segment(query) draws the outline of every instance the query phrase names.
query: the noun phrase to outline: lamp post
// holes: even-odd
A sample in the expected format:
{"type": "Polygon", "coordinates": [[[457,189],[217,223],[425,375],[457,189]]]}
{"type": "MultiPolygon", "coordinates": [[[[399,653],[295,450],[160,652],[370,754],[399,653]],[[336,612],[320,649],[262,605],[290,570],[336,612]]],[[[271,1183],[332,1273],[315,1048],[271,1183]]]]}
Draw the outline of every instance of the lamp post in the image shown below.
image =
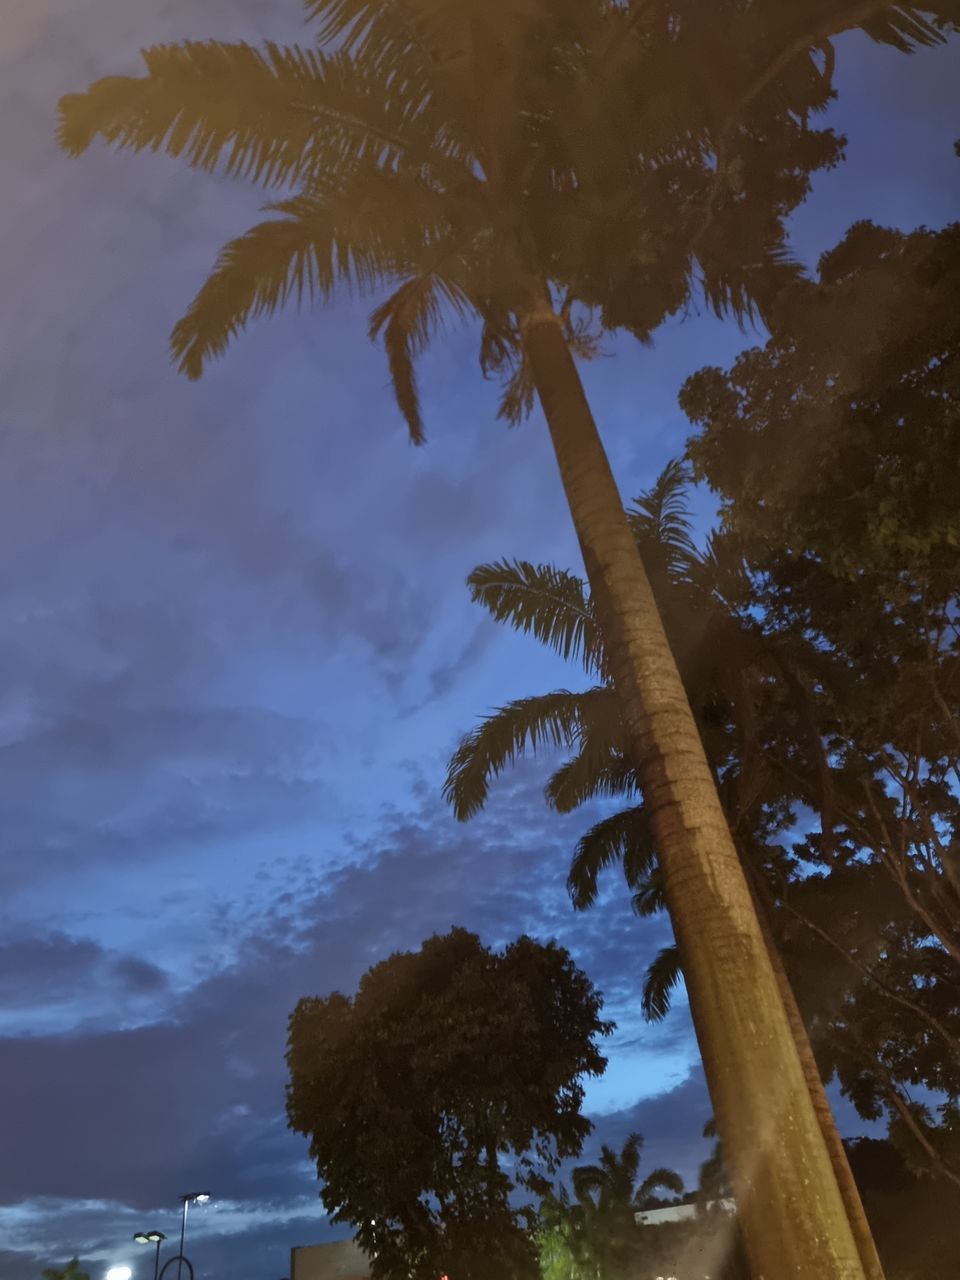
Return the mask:
{"type": "Polygon", "coordinates": [[[154,1243],[156,1246],[154,1276],[154,1280],[158,1280],[159,1272],[159,1262],[160,1248],[161,1244],[166,1238],[165,1234],[159,1231],[154,1230],[146,1232],[138,1232],[133,1236],[134,1241],[140,1244],[147,1244],[154,1243]]]}
{"type": "MultiPolygon", "coordinates": [[[[207,1203],[210,1199],[210,1193],[205,1191],[187,1193],[179,1197],[182,1207],[180,1241],[178,1253],[170,1258],[160,1268],[160,1250],[162,1242],[167,1238],[164,1233],[157,1230],[141,1231],[134,1235],[133,1240],[139,1244],[155,1244],[156,1248],[153,1280],[163,1280],[164,1275],[173,1264],[177,1263],[177,1280],[181,1280],[182,1271],[185,1264],[190,1280],[194,1280],[194,1272],[191,1262],[183,1254],[188,1204],[193,1203],[207,1203]]],[[[128,1268],[125,1276],[108,1274],[107,1280],[130,1280],[130,1273],[128,1268]]]]}
{"type": "MultiPolygon", "coordinates": [[[[178,1256],[177,1280],[181,1280],[182,1264],[184,1260],[183,1252],[188,1205],[192,1203],[204,1204],[210,1200],[210,1193],[206,1191],[198,1191],[184,1194],[180,1196],[182,1207],[180,1246],[178,1256]]],[[[188,1268],[191,1273],[192,1280],[192,1268],[188,1261],[188,1268]]]]}

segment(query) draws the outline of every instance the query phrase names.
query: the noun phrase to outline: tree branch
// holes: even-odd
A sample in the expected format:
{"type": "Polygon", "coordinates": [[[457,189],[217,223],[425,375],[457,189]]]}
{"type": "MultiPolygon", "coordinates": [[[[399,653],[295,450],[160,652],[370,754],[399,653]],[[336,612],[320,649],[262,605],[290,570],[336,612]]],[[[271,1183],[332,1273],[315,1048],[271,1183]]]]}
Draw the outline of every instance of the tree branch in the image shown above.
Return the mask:
{"type": "MultiPolygon", "coordinates": [[[[727,179],[730,141],[743,114],[758,96],[767,88],[795,57],[812,47],[828,48],[831,37],[859,26],[892,5],[892,0],[862,0],[847,10],[823,16],[802,32],[792,37],[745,88],[721,124],[715,149],[717,163],[714,180],[708,193],[703,216],[689,241],[688,252],[694,254],[712,224],[720,194],[727,179]]],[[[833,58],[831,47],[824,73],[832,76],[833,58]]]]}
{"type": "Polygon", "coordinates": [[[908,1103],[904,1098],[882,1063],[878,1060],[875,1067],[880,1078],[883,1092],[913,1137],[935,1167],[946,1177],[960,1188],[960,1176],[936,1149],[929,1140],[914,1116],[908,1103]]]}
{"type": "Polygon", "coordinates": [[[867,980],[890,999],[918,1016],[941,1036],[953,1054],[960,1055],[960,1041],[930,1012],[886,983],[841,944],[829,933],[791,905],[784,896],[782,906],[796,919],[802,923],[830,946],[863,976],[867,980]]]}

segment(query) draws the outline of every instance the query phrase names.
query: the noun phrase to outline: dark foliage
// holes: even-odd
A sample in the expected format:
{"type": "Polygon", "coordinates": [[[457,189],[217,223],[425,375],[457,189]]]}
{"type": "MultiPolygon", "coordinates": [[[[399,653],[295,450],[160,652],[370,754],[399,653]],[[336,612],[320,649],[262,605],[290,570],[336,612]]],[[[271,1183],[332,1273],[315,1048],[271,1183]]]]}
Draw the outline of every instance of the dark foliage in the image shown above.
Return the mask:
{"type": "Polygon", "coordinates": [[[601,998],[562,947],[522,937],[501,952],[489,951],[474,934],[457,928],[446,936],[429,938],[417,953],[398,953],[367,971],[353,1000],[340,994],[302,999],[290,1019],[287,1105],[290,1128],[307,1136],[323,1187],[321,1196],[334,1221],[350,1223],[361,1246],[371,1255],[374,1276],[434,1279],[444,1273],[472,1280],[535,1273],[535,1256],[527,1228],[530,1218],[513,1192],[544,1193],[558,1160],[578,1153],[591,1125],[580,1113],[583,1076],[600,1074],[606,1064],[595,1042],[613,1028],[600,1018],[601,998]]]}

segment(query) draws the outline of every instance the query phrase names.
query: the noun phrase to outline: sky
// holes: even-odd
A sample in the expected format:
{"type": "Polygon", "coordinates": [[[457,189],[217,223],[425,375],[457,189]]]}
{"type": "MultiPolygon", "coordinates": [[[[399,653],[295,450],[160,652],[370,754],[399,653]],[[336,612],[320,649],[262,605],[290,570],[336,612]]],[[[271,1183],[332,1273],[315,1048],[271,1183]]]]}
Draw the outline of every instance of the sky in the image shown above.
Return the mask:
{"type": "MultiPolygon", "coordinates": [[[[682,993],[664,1024],[645,1026],[638,1010],[643,968],[669,937],[666,922],[634,919],[625,887],[613,877],[594,911],[575,915],[563,891],[570,850],[594,814],[550,815],[541,799],[548,761],[528,763],[499,782],[480,818],[457,825],[440,796],[447,758],[477,718],[512,698],[582,681],[534,642],[497,626],[470,602],[464,579],[477,563],[509,555],[581,568],[540,413],[515,430],[494,421],[498,390],[478,374],[474,332],[451,333],[421,363],[428,446],[412,449],[390,395],[383,353],[368,342],[361,303],[258,322],[194,385],[169,367],[166,337],[224,241],[254,221],[263,194],[156,156],[113,155],[101,147],[70,161],[53,144],[55,101],[103,74],[137,72],[141,46],[189,37],[296,40],[304,34],[297,0],[5,0],[0,11],[0,530],[0,1280],[26,1280],[78,1253],[96,1280],[114,1263],[148,1280],[153,1262],[131,1239],[142,1228],[176,1234],[180,1193],[208,1186],[212,1202],[191,1212],[187,1252],[202,1277],[277,1280],[288,1273],[290,1247],[331,1237],[304,1142],[284,1128],[285,1021],[300,996],[352,990],[370,964],[459,923],[499,946],[523,932],[563,942],[601,990],[617,1027],[606,1075],[586,1092],[596,1127],[584,1155],[640,1129],[650,1166],[670,1164],[695,1183],[710,1106],[682,993]]],[[[903,227],[944,225],[960,208],[958,44],[908,59],[852,37],[841,42],[836,123],[850,138],[846,164],[821,178],[793,224],[796,250],[810,262],[860,216],[903,227]]],[[[675,401],[684,377],[706,363],[726,364],[755,337],[697,314],[664,327],[652,352],[615,338],[583,375],[625,498],[635,497],[682,448],[689,428],[675,401]]],[[[849,1105],[837,1100],[842,1131],[857,1126],[849,1105]]],[[[710,495],[697,497],[700,529],[709,521],[710,495]]]]}

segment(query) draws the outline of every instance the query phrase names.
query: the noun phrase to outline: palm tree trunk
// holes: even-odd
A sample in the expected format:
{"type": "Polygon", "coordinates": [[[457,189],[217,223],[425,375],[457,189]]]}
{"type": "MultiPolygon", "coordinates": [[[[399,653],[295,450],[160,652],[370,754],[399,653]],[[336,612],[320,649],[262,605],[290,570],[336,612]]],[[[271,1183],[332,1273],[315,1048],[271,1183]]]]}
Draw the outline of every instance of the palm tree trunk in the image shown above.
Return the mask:
{"type": "Polygon", "coordinates": [[[693,1019],[755,1280],[864,1280],[864,1272],[810,1095],[747,884],[684,691],[622,503],[559,320],[545,290],[540,292],[519,317],[523,344],[549,429],[601,626],[631,756],[650,814],[664,876],[665,895],[684,968],[693,1019]]]}
{"type": "Polygon", "coordinates": [[[797,1049],[807,1086],[829,1154],[839,1189],[867,1280],[884,1280],[883,1271],[857,1185],[848,1162],[846,1151],[840,1138],[807,1030],[770,925],[770,907],[759,878],[747,867],[747,878],[778,986],[797,1049]]]}

